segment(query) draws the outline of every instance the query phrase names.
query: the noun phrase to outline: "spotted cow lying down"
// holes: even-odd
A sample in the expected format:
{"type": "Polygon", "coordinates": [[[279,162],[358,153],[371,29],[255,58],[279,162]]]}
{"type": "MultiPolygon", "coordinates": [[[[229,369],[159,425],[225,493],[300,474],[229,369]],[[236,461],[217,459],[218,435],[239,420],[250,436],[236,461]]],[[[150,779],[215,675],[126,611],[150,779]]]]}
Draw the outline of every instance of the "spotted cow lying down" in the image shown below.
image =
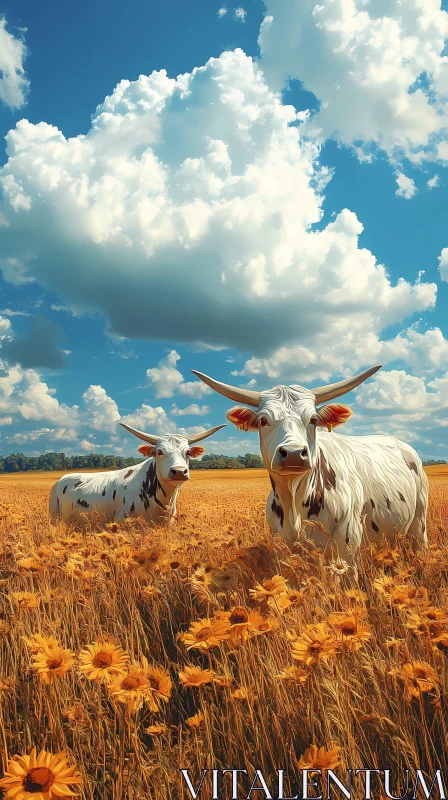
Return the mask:
{"type": "Polygon", "coordinates": [[[120,422],[129,431],[147,443],[137,448],[147,459],[138,465],[114,471],[87,473],[71,473],[61,477],[53,487],[50,496],[50,513],[52,517],[62,517],[66,522],[79,512],[99,512],[105,519],[120,521],[130,516],[141,516],[156,524],[175,516],[177,496],[181,485],[189,479],[189,460],[201,456],[206,451],[196,443],[213,434],[225,425],[219,426],[189,437],[169,434],[160,437],[146,434],[120,422]]]}

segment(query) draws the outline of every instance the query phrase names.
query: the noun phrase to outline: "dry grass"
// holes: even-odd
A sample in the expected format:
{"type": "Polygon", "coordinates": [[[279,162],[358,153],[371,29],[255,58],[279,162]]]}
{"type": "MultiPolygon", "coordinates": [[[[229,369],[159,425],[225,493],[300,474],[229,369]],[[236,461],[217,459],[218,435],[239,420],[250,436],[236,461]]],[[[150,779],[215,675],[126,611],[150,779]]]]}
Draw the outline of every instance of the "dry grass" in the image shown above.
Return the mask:
{"type": "Polygon", "coordinates": [[[432,774],[436,767],[448,769],[447,709],[448,595],[447,572],[448,472],[436,467],[431,475],[430,555],[412,554],[402,541],[395,550],[362,548],[357,600],[351,596],[346,579],[329,570],[310,544],[296,545],[292,551],[268,533],[263,513],[269,484],[265,471],[197,473],[182,491],[177,521],[168,529],[151,529],[139,521],[103,528],[101,537],[50,523],[47,510],[49,489],[57,473],[0,477],[0,748],[4,769],[9,756],[42,747],[54,753],[66,749],[83,776],[80,797],[109,800],[189,797],[179,779],[179,768],[190,768],[195,777],[205,768],[261,768],[267,777],[280,767],[297,776],[298,760],[311,743],[328,750],[339,747],[343,763],[350,767],[385,765],[396,771],[417,766],[432,774]],[[80,670],[79,653],[86,645],[105,639],[114,641],[138,664],[146,682],[136,704],[120,702],[106,681],[95,682],[80,670]],[[47,683],[35,668],[38,655],[29,638],[35,633],[54,638],[75,655],[74,663],[47,683]],[[210,639],[210,631],[199,637],[200,648],[186,649],[191,640],[180,638],[193,622],[207,617],[219,641],[209,649],[201,649],[210,639]],[[200,687],[183,686],[179,676],[188,666],[213,671],[200,687]],[[146,678],[156,666],[169,675],[166,701],[146,678]],[[320,623],[328,644],[309,650],[303,633],[320,623]],[[249,624],[229,628],[228,613],[242,605],[251,615],[249,624]],[[35,593],[36,608],[21,608],[16,592],[35,593]],[[425,684],[415,662],[427,663],[425,684]],[[259,585],[275,575],[284,576],[273,584],[259,585]]]}

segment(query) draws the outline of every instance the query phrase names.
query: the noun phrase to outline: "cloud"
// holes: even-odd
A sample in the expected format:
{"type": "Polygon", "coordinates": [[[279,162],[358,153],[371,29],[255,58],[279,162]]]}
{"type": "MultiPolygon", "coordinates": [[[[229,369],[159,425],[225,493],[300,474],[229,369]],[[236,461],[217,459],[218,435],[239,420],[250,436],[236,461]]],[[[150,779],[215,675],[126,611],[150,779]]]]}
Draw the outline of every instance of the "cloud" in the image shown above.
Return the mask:
{"type": "Polygon", "coordinates": [[[443,248],[439,257],[439,267],[440,271],[441,279],[448,282],[448,246],[447,248],[443,248]]]}
{"type": "Polygon", "coordinates": [[[142,404],[141,407],[130,414],[122,416],[121,420],[131,426],[152,434],[157,435],[169,432],[175,432],[175,425],[169,420],[165,411],[161,406],[153,407],[147,404],[142,404]]]}
{"type": "Polygon", "coordinates": [[[50,428],[46,427],[40,429],[30,430],[22,433],[18,432],[8,438],[8,442],[21,444],[21,445],[36,441],[41,438],[45,437],[52,441],[75,441],[78,437],[77,431],[73,429],[55,428],[50,428]]]}
{"type": "Polygon", "coordinates": [[[116,402],[112,398],[108,396],[104,388],[99,385],[90,385],[88,389],[81,395],[85,405],[85,413],[90,423],[95,430],[104,431],[112,433],[117,433],[117,422],[121,419],[116,402]]]}
{"type": "Polygon", "coordinates": [[[298,78],[307,90],[313,93],[320,103],[319,111],[310,121],[310,130],[324,139],[332,135],[355,148],[361,158],[371,157],[372,147],[382,147],[394,160],[404,154],[418,162],[427,155],[437,158],[437,147],[441,136],[446,137],[448,85],[448,63],[443,53],[448,30],[448,15],[437,0],[430,2],[423,0],[403,3],[399,0],[367,2],[363,0],[334,0],[319,4],[312,0],[294,0],[286,4],[281,0],[265,0],[266,14],[260,30],[259,42],[262,66],[270,86],[278,90],[291,78],[298,78]]]}
{"type": "Polygon", "coordinates": [[[402,197],[406,199],[411,199],[417,193],[417,189],[415,185],[414,180],[408,177],[402,173],[398,173],[396,177],[396,182],[398,187],[395,193],[397,196],[402,197]]]}
{"type": "MultiPolygon", "coordinates": [[[[0,259],[0,270],[2,271],[4,279],[13,284],[20,285],[26,283],[32,282],[33,279],[27,273],[26,265],[18,259],[14,257],[0,259]]],[[[14,199],[11,199],[11,204],[13,208],[15,207],[14,203],[14,199]]],[[[6,181],[6,186],[9,186],[8,181],[6,181]]]]}
{"type": "Polygon", "coordinates": [[[272,384],[293,384],[308,385],[317,380],[328,381],[335,375],[344,376],[358,372],[364,367],[376,364],[392,364],[396,362],[403,362],[412,368],[416,375],[433,375],[444,367],[448,360],[448,343],[439,327],[420,332],[417,326],[412,326],[390,339],[380,340],[374,332],[364,332],[345,330],[344,320],[341,320],[340,332],[335,342],[318,337],[312,346],[295,345],[289,348],[281,348],[268,358],[253,357],[247,360],[242,368],[231,372],[233,376],[250,378],[254,387],[261,390],[272,384]]]}
{"type": "Polygon", "coordinates": [[[93,452],[97,446],[95,443],[90,442],[86,439],[85,439],[80,442],[80,446],[84,451],[89,452],[93,452]]]}
{"type": "Polygon", "coordinates": [[[228,12],[228,10],[225,6],[221,6],[223,7],[219,8],[217,13],[219,18],[223,18],[228,12]]]}
{"type": "Polygon", "coordinates": [[[244,8],[240,7],[239,7],[234,10],[234,18],[236,21],[245,22],[247,12],[244,8]]]}
{"type": "Polygon", "coordinates": [[[211,407],[206,405],[200,406],[194,403],[188,406],[183,408],[179,408],[175,405],[173,405],[170,411],[171,415],[176,416],[189,415],[200,416],[210,413],[211,407]]]}
{"type": "Polygon", "coordinates": [[[429,189],[437,188],[440,184],[440,180],[438,175],[434,175],[433,177],[428,180],[426,184],[429,189]]]}
{"type": "MultiPolygon", "coordinates": [[[[55,126],[21,120],[7,138],[9,160],[0,172],[5,198],[1,211],[7,222],[1,231],[4,259],[16,258],[26,266],[27,275],[58,294],[77,314],[97,309],[106,316],[115,335],[174,341],[202,342],[212,346],[228,346],[261,356],[299,341],[305,345],[321,334],[333,340],[338,334],[341,316],[349,329],[378,331],[435,305],[436,284],[393,282],[369,250],[360,248],[357,240],[364,226],[348,208],[321,230],[314,229],[322,215],[323,190],[331,175],[318,164],[319,148],[304,135],[296,112],[268,88],[258,67],[241,50],[225,53],[190,73],[171,80],[164,71],[121,83],[97,110],[89,133],[67,140],[55,126]],[[60,268],[63,252],[65,269],[60,268]]],[[[185,384],[182,393],[198,398],[192,385],[185,384]]]]}
{"type": "Polygon", "coordinates": [[[149,381],[153,388],[157,398],[168,398],[178,393],[192,397],[200,398],[211,391],[206,385],[198,381],[185,382],[183,375],[177,368],[177,362],[181,356],[173,349],[166,357],[160,360],[157,367],[147,369],[146,374],[149,381]]]}
{"type": "Polygon", "coordinates": [[[23,418],[27,420],[48,420],[57,425],[71,425],[77,422],[78,416],[78,407],[74,406],[70,407],[65,404],[60,404],[55,396],[55,390],[49,387],[45,382],[41,381],[39,376],[35,371],[30,369],[25,371],[22,377],[24,383],[26,387],[20,392],[18,400],[19,400],[18,409],[23,418]]]}
{"type": "Polygon", "coordinates": [[[27,49],[22,39],[16,37],[6,29],[6,20],[0,17],[0,100],[12,109],[17,109],[24,105],[29,88],[29,82],[25,75],[23,63],[27,54],[27,49]]]}
{"type": "Polygon", "coordinates": [[[8,417],[0,417],[0,426],[7,426],[12,424],[13,422],[13,418],[10,416],[6,416],[8,417]]]}
{"type": "Polygon", "coordinates": [[[21,364],[25,368],[40,368],[59,369],[65,366],[66,361],[65,352],[60,348],[58,343],[64,333],[61,327],[44,316],[39,314],[34,317],[27,333],[21,337],[17,337],[3,344],[2,351],[2,356],[11,363],[21,364]]]}

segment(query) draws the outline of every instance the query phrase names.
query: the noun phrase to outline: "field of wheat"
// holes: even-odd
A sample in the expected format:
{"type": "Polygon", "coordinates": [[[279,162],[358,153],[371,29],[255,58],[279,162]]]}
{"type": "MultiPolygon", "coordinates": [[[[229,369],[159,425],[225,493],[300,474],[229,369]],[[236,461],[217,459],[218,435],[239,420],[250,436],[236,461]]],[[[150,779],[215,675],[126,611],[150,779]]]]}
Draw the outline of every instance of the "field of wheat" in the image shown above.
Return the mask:
{"type": "MultiPolygon", "coordinates": [[[[81,529],[49,521],[48,494],[57,474],[0,476],[0,745],[3,792],[17,800],[77,795],[85,800],[164,800],[190,797],[178,769],[185,768],[197,781],[204,768],[260,768],[267,777],[283,767],[291,780],[303,768],[386,766],[400,775],[405,767],[419,767],[432,776],[436,768],[448,769],[447,707],[448,703],[448,473],[435,467],[430,475],[429,553],[412,552],[403,540],[395,548],[362,546],[357,584],[345,573],[344,563],[327,563],[306,539],[289,549],[267,530],[264,508],[270,484],[264,470],[195,474],[181,492],[176,521],[168,528],[151,529],[140,520],[81,529]]],[[[201,797],[212,797],[207,775],[201,797]]]]}

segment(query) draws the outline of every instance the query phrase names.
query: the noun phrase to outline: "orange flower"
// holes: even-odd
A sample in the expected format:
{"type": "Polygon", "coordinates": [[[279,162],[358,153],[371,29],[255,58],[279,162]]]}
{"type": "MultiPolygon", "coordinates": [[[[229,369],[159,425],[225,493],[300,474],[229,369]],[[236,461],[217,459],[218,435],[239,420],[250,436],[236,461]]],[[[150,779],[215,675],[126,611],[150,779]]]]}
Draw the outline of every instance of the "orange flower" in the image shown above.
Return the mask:
{"type": "Polygon", "coordinates": [[[299,683],[305,683],[309,678],[311,673],[309,669],[306,669],[295,666],[290,666],[281,671],[276,677],[277,679],[293,681],[299,683]]]}
{"type": "Polygon", "coordinates": [[[180,634],[179,638],[188,650],[195,648],[204,651],[220,645],[220,643],[228,638],[230,631],[230,626],[226,621],[216,619],[204,618],[190,624],[188,633],[180,634]]]}
{"type": "Polygon", "coordinates": [[[286,580],[280,575],[276,574],[272,578],[264,580],[262,585],[257,582],[255,589],[250,589],[249,592],[254,600],[261,602],[269,597],[278,597],[281,595],[286,593],[288,588],[286,580]]]}
{"type": "Polygon", "coordinates": [[[321,770],[324,777],[328,769],[334,770],[337,766],[341,765],[340,750],[339,746],[327,751],[324,747],[319,748],[315,745],[311,745],[300,758],[298,762],[298,767],[301,771],[305,769],[312,770],[321,770]]]}
{"type": "Polygon", "coordinates": [[[341,646],[335,635],[331,632],[326,623],[318,623],[314,625],[308,625],[306,629],[291,645],[293,658],[309,666],[316,663],[321,660],[326,661],[337,654],[341,646]]]}
{"type": "Polygon", "coordinates": [[[187,666],[184,670],[178,673],[180,682],[183,686],[198,687],[212,682],[214,678],[214,671],[207,669],[203,670],[197,667],[191,667],[187,666]]]}
{"type": "Polygon", "coordinates": [[[114,643],[105,641],[98,641],[93,644],[88,645],[79,653],[80,671],[90,680],[97,682],[102,680],[109,681],[126,672],[126,667],[128,660],[128,655],[120,646],[114,643]]]}
{"type": "Polygon", "coordinates": [[[403,664],[400,670],[396,669],[390,670],[389,675],[396,676],[404,683],[404,688],[408,697],[414,697],[419,698],[425,693],[438,689],[439,679],[436,672],[428,663],[424,662],[415,661],[403,664]]]}
{"type": "Polygon", "coordinates": [[[186,720],[186,724],[192,729],[196,729],[203,726],[205,719],[203,712],[199,712],[194,715],[186,720]]]}
{"type": "Polygon", "coordinates": [[[40,678],[44,683],[49,684],[53,682],[55,677],[63,678],[74,664],[75,656],[71,650],[65,648],[58,644],[56,646],[52,645],[44,645],[37,653],[32,656],[32,663],[31,668],[37,672],[40,678]]]}
{"type": "Polygon", "coordinates": [[[328,621],[338,633],[342,640],[344,646],[351,650],[358,650],[363,644],[370,639],[372,635],[370,624],[361,625],[356,614],[348,614],[336,612],[328,617],[328,621]]]}
{"type": "Polygon", "coordinates": [[[68,766],[68,757],[64,751],[55,755],[43,749],[37,757],[35,747],[29,755],[16,756],[8,762],[8,766],[4,778],[0,780],[0,787],[5,793],[5,798],[14,798],[14,800],[27,800],[34,797],[38,800],[51,800],[55,798],[76,796],[70,787],[82,784],[82,778],[73,766],[68,766]]]}

